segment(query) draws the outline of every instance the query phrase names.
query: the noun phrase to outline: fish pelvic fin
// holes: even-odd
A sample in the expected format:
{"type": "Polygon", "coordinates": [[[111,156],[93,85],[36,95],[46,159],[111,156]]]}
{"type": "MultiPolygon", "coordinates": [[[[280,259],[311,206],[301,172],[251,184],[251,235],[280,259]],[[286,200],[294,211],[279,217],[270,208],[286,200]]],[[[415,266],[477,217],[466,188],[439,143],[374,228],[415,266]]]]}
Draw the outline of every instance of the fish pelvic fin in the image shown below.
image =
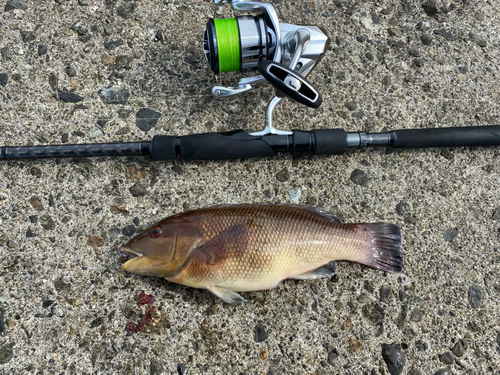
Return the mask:
{"type": "Polygon", "coordinates": [[[402,251],[402,233],[401,229],[398,225],[385,223],[372,223],[368,224],[362,224],[363,229],[367,230],[371,239],[367,244],[366,248],[362,255],[362,259],[356,259],[355,261],[380,270],[395,273],[402,271],[404,262],[402,251]]]}
{"type": "Polygon", "coordinates": [[[213,294],[218,297],[222,299],[224,302],[234,304],[240,304],[246,302],[246,301],[242,296],[235,292],[226,288],[218,286],[206,286],[205,288],[213,294]]]}
{"type": "Polygon", "coordinates": [[[290,279],[301,280],[309,280],[321,278],[329,277],[334,275],[336,271],[336,266],[335,261],[332,261],[327,264],[320,267],[311,271],[309,271],[299,275],[289,277],[290,279]]]}

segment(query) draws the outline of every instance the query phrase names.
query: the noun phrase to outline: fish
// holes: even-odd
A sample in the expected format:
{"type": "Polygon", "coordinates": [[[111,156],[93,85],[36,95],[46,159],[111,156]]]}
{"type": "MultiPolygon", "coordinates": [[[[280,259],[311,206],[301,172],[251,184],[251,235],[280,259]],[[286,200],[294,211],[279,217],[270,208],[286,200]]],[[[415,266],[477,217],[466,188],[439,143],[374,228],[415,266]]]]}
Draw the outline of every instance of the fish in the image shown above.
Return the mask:
{"type": "Polygon", "coordinates": [[[229,204],[191,210],[167,217],[153,225],[120,247],[135,256],[122,265],[123,270],[147,276],[161,277],[171,282],[207,290],[227,303],[242,303],[246,301],[238,292],[258,291],[273,288],[286,279],[309,280],[332,276],[335,272],[330,263],[339,260],[353,261],[383,271],[394,273],[403,271],[402,232],[398,225],[386,223],[365,223],[343,224],[332,212],[316,207],[281,204],[229,204]]]}

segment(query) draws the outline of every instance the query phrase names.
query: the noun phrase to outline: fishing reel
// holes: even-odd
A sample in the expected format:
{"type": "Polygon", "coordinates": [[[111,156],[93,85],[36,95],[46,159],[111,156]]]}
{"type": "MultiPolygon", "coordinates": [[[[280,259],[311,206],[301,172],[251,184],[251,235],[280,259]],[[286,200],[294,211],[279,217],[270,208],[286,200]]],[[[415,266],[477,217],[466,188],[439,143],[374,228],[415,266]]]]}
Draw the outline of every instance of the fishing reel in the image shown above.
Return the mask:
{"type": "Polygon", "coordinates": [[[255,135],[274,134],[287,135],[293,132],[274,129],[272,122],[272,114],[277,104],[286,96],[300,103],[313,108],[319,107],[323,101],[319,91],[305,78],[319,62],[328,48],[331,40],[320,27],[280,23],[275,9],[271,3],[254,0],[215,0],[216,5],[229,4],[234,10],[257,13],[253,15],[244,15],[229,19],[209,19],[203,37],[203,48],[208,64],[216,75],[227,72],[236,71],[244,72],[257,70],[260,74],[240,78],[236,87],[214,86],[211,92],[217,97],[226,97],[246,92],[256,85],[267,81],[276,88],[276,95],[269,103],[266,110],[266,127],[261,131],[250,134],[255,135]]]}

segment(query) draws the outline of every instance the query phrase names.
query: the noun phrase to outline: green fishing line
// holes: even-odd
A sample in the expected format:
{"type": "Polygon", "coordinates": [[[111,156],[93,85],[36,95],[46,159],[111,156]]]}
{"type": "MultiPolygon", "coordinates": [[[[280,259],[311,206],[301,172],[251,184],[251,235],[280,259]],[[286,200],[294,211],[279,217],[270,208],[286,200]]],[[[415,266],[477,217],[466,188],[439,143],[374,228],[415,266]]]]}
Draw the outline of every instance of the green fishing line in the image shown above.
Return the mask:
{"type": "Polygon", "coordinates": [[[216,31],[218,53],[219,55],[219,67],[220,73],[234,71],[239,71],[241,68],[241,62],[240,45],[238,25],[235,18],[229,19],[214,19],[214,23],[216,31]]]}

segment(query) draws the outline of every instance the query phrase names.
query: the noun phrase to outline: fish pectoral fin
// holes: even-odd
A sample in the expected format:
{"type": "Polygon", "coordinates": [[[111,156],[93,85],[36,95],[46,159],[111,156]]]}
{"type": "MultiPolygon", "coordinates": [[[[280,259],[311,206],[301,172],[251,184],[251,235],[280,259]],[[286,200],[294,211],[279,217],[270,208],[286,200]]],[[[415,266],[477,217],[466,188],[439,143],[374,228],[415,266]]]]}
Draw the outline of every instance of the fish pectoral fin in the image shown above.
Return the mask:
{"type": "Polygon", "coordinates": [[[333,261],[316,269],[311,271],[309,271],[299,275],[289,277],[290,279],[303,280],[308,280],[328,277],[332,276],[336,273],[335,266],[335,262],[333,261]]]}
{"type": "Polygon", "coordinates": [[[205,257],[207,265],[211,266],[223,263],[226,258],[231,255],[240,254],[246,251],[248,247],[248,231],[246,225],[234,225],[223,231],[199,248],[199,252],[205,257]]]}
{"type": "Polygon", "coordinates": [[[246,300],[237,293],[226,288],[218,286],[206,286],[206,289],[216,296],[220,298],[225,302],[233,304],[238,304],[246,302],[246,300]]]}

